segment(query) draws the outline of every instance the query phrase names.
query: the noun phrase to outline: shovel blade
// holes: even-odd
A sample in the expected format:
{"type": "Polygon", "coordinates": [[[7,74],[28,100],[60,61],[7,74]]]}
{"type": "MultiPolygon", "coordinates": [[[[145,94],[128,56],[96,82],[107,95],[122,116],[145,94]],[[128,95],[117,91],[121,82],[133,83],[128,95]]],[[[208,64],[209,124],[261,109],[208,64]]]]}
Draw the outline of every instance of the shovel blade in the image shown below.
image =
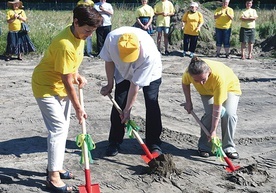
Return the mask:
{"type": "Polygon", "coordinates": [[[91,188],[90,190],[87,190],[87,186],[85,185],[80,185],[79,188],[79,193],[100,193],[100,189],[98,184],[93,184],[92,183],[91,188]]]}
{"type": "Polygon", "coordinates": [[[228,172],[233,172],[239,169],[241,167],[239,166],[234,166],[233,164],[228,157],[224,157],[225,162],[228,164],[228,168],[227,166],[226,169],[228,172]]]}
{"type": "Polygon", "coordinates": [[[227,167],[224,169],[228,172],[233,172],[240,169],[242,167],[238,166],[234,166],[234,168],[230,167],[232,168],[228,167],[227,167]]]}
{"type": "MultiPolygon", "coordinates": [[[[151,159],[146,155],[141,155],[142,159],[148,164],[152,159],[151,159]]],[[[155,152],[151,153],[151,154],[153,158],[154,159],[158,157],[159,155],[159,153],[158,152],[155,152]]]]}

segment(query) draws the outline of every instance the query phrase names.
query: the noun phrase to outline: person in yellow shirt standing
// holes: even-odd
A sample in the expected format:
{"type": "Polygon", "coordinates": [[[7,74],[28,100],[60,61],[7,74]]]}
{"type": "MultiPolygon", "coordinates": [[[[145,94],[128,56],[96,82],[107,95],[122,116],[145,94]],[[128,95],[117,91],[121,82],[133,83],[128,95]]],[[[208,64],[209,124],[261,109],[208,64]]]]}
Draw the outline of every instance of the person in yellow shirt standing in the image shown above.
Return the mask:
{"type": "Polygon", "coordinates": [[[141,0],[142,5],[137,8],[136,13],[136,21],[139,27],[140,28],[148,32],[149,35],[153,34],[152,22],[153,20],[154,12],[153,8],[149,5],[148,4],[148,0],[141,0]]]}
{"type": "Polygon", "coordinates": [[[191,91],[190,84],[193,84],[198,93],[200,94],[205,113],[201,120],[202,124],[208,129],[211,136],[209,138],[202,130],[198,143],[198,152],[201,157],[209,157],[212,147],[210,139],[216,136],[216,131],[220,120],[221,120],[222,148],[228,157],[234,159],[238,159],[239,155],[235,149],[234,136],[237,124],[237,110],[239,99],[241,94],[240,83],[238,77],[234,73],[232,69],[220,62],[193,57],[187,69],[182,76],[182,86],[186,101],[185,109],[189,114],[193,109],[193,104],[191,98],[191,91]]]}
{"type": "Polygon", "coordinates": [[[12,55],[17,55],[17,60],[22,60],[22,54],[31,53],[29,52],[34,52],[36,49],[32,41],[31,41],[27,32],[21,31],[21,24],[27,21],[27,17],[25,12],[23,9],[23,5],[22,1],[18,0],[12,0],[7,2],[7,5],[9,9],[7,12],[6,19],[8,26],[9,31],[7,37],[6,56],[6,61],[10,61],[12,59],[12,55]]]}
{"type": "Polygon", "coordinates": [[[215,21],[215,25],[216,43],[216,57],[220,57],[220,53],[222,45],[224,46],[225,54],[226,54],[226,58],[230,58],[230,52],[229,54],[230,48],[230,43],[231,29],[232,21],[234,17],[234,12],[232,8],[228,7],[230,0],[222,0],[222,7],[217,8],[215,11],[214,17],[215,21]]]}
{"type": "Polygon", "coordinates": [[[156,22],[156,29],[158,33],[157,38],[157,47],[160,53],[161,51],[161,47],[162,31],[164,34],[164,41],[165,51],[165,55],[169,55],[170,54],[168,50],[168,36],[170,24],[170,17],[174,15],[175,13],[175,9],[173,5],[170,1],[166,0],[160,0],[154,7],[154,12],[157,17],[156,22]]]}
{"type": "Polygon", "coordinates": [[[79,88],[83,88],[87,81],[84,77],[79,74],[78,69],[83,59],[85,39],[93,33],[98,27],[102,25],[103,19],[102,17],[93,7],[81,5],[74,8],[73,13],[73,22],[53,38],[43,57],[39,63],[35,68],[32,75],[32,90],[42,115],[46,127],[48,131],[47,144],[48,157],[47,176],[47,187],[53,192],[63,193],[72,191],[72,187],[65,184],[61,179],[71,179],[74,177],[71,172],[64,170],[63,165],[65,153],[65,148],[70,122],[71,107],[73,106],[77,118],[81,124],[84,118],[87,118],[87,115],[80,103],[74,85],[78,85],[79,88]]]}
{"type": "Polygon", "coordinates": [[[248,43],[248,59],[251,59],[252,57],[253,43],[254,45],[255,39],[255,21],[258,17],[256,10],[251,8],[253,4],[253,0],[250,0],[246,1],[246,9],[243,11],[242,12],[240,17],[241,23],[240,33],[241,51],[241,59],[245,59],[245,53],[246,43],[248,43]]]}
{"type": "Polygon", "coordinates": [[[185,57],[186,56],[188,51],[190,52],[189,56],[192,58],[194,55],[194,54],[196,47],[200,29],[203,24],[203,17],[201,13],[197,11],[198,7],[198,3],[194,2],[193,1],[190,5],[190,10],[184,14],[182,18],[183,26],[184,37],[183,44],[184,51],[183,53],[183,57],[185,57]]]}

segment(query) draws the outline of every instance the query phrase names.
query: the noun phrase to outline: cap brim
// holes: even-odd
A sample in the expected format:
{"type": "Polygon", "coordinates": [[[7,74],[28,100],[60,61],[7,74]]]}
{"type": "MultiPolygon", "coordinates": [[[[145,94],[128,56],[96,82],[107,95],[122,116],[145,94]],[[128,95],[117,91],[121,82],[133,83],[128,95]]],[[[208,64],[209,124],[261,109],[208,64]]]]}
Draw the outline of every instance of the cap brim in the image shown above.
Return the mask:
{"type": "Polygon", "coordinates": [[[125,55],[124,53],[120,53],[120,57],[123,62],[128,63],[133,62],[137,60],[139,56],[140,49],[138,49],[134,50],[132,53],[125,55]]]}

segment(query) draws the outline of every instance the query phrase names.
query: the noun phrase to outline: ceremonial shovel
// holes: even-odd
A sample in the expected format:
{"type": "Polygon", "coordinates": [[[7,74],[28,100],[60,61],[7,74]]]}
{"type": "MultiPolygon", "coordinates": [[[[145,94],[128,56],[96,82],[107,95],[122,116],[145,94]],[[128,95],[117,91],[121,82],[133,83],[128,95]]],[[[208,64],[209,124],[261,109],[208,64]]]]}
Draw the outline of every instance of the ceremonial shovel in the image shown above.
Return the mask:
{"type": "MultiPolygon", "coordinates": [[[[154,168],[158,166],[155,159],[156,158],[160,155],[158,154],[160,153],[156,152],[151,153],[146,145],[141,138],[138,133],[135,129],[132,129],[132,131],[135,137],[138,141],[139,143],[146,155],[141,155],[142,159],[152,168],[154,168]]],[[[122,111],[121,109],[117,103],[111,95],[112,94],[108,94],[108,96],[113,104],[115,108],[116,108],[120,115],[121,113],[122,115],[122,111]]]]}
{"type": "MultiPolygon", "coordinates": [[[[226,170],[229,172],[233,172],[239,169],[241,167],[239,166],[234,166],[231,161],[226,155],[221,146],[220,144],[219,146],[215,143],[212,144],[215,145],[218,150],[222,153],[223,158],[228,165],[228,167],[226,167],[226,170]]],[[[191,112],[192,116],[194,117],[197,122],[201,127],[205,134],[210,137],[210,133],[209,132],[206,128],[202,123],[196,114],[192,111],[191,112]]]]}
{"type": "MultiPolygon", "coordinates": [[[[79,193],[100,193],[100,189],[98,184],[91,184],[91,180],[89,163],[88,150],[86,142],[84,141],[82,145],[83,145],[82,149],[84,157],[84,162],[85,168],[84,173],[85,171],[85,180],[86,184],[84,185],[80,185],[79,188],[79,193]]],[[[80,103],[83,109],[84,109],[83,94],[83,90],[81,89],[79,89],[79,97],[80,103]]],[[[86,135],[86,123],[84,118],[83,117],[82,124],[82,129],[83,135],[86,135]]]]}

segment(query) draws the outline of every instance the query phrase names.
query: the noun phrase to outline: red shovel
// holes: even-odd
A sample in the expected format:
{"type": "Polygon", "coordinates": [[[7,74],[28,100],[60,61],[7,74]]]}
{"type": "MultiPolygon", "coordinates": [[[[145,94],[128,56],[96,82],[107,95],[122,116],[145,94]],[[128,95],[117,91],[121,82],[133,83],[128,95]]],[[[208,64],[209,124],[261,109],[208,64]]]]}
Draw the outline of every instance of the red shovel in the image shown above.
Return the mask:
{"type": "MultiPolygon", "coordinates": [[[[89,165],[88,148],[86,142],[83,142],[83,147],[82,147],[84,158],[85,170],[85,180],[86,184],[84,185],[80,185],[79,188],[79,193],[100,193],[99,185],[97,184],[91,184],[90,168],[89,165]]],[[[79,89],[79,97],[80,103],[83,109],[84,109],[83,94],[83,90],[81,89],[79,89]]],[[[86,134],[86,123],[84,118],[83,117],[82,124],[82,131],[85,136],[86,134]]]]}
{"type": "MultiPolygon", "coordinates": [[[[145,154],[146,155],[141,155],[142,159],[148,164],[153,167],[157,167],[156,166],[155,158],[159,156],[159,154],[160,153],[156,152],[151,153],[146,145],[143,141],[141,137],[139,136],[138,132],[134,129],[132,129],[132,133],[133,133],[136,139],[137,139],[145,154]]],[[[112,94],[108,94],[108,96],[119,113],[120,114],[122,114],[122,110],[121,109],[117,103],[111,95],[112,94]]],[[[133,124],[134,122],[130,120],[129,119],[129,124],[133,124]]]]}
{"type": "MultiPolygon", "coordinates": [[[[239,169],[241,167],[239,166],[234,166],[230,159],[227,157],[221,146],[217,146],[215,142],[214,145],[216,145],[216,148],[219,148],[219,150],[222,154],[223,158],[228,165],[228,167],[226,167],[226,170],[229,172],[233,172],[239,169]]],[[[210,133],[209,132],[206,128],[202,123],[196,114],[192,111],[191,112],[192,115],[199,124],[206,135],[210,137],[210,133]]]]}

